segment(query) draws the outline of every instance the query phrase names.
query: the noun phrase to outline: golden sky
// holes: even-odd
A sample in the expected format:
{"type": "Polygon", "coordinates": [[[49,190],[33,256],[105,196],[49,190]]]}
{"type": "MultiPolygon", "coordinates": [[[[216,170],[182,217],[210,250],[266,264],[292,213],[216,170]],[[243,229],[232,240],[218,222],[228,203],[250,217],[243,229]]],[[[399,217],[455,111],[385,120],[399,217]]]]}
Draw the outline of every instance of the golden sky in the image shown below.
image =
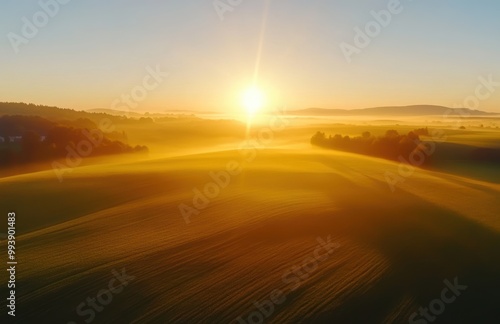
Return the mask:
{"type": "Polygon", "coordinates": [[[312,107],[352,109],[379,106],[433,104],[453,107],[468,106],[482,110],[500,112],[500,44],[498,37],[500,30],[500,3],[496,1],[358,1],[296,0],[282,1],[262,0],[242,1],[239,5],[216,7],[216,1],[204,0],[125,3],[115,0],[74,2],[59,6],[57,13],[35,26],[36,32],[26,27],[43,8],[35,1],[1,3],[0,24],[4,37],[0,50],[0,100],[30,102],[79,109],[129,107],[139,112],[177,110],[213,111],[229,113],[242,109],[242,95],[255,84],[265,94],[267,107],[284,107],[295,109],[312,107]],[[155,83],[149,75],[151,69],[161,71],[162,79],[155,83]],[[125,105],[124,95],[141,99],[125,105]],[[146,77],[146,93],[136,87],[144,87],[146,77]],[[480,85],[489,79],[489,87],[480,85]]]}

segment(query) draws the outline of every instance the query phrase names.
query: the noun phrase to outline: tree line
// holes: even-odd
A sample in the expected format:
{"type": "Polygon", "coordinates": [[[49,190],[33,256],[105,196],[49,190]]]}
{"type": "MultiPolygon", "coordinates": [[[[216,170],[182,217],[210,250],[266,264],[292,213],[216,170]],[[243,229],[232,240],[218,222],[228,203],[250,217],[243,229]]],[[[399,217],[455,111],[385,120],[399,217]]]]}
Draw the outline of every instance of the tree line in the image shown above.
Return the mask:
{"type": "Polygon", "coordinates": [[[373,136],[369,131],[363,132],[361,136],[353,137],[337,134],[333,136],[326,136],[324,132],[319,131],[311,137],[311,144],[317,146],[325,148],[372,156],[397,161],[402,157],[407,160],[414,151],[422,150],[426,150],[419,137],[423,135],[429,135],[428,128],[421,128],[411,131],[405,135],[401,135],[397,130],[387,130],[383,136],[373,136]]]}
{"type": "MultiPolygon", "coordinates": [[[[69,149],[75,150],[80,143],[89,142],[89,134],[99,134],[98,145],[93,146],[88,156],[97,156],[128,153],[143,152],[148,152],[148,147],[139,145],[133,147],[121,141],[109,138],[107,135],[98,130],[94,123],[87,120],[80,120],[75,122],[75,124],[84,124],[91,127],[77,127],[64,125],[36,116],[11,116],[7,115],[0,117],[0,167],[12,166],[27,163],[33,163],[40,162],[62,158],[67,155],[69,149]]],[[[126,138],[125,134],[120,135],[126,138]]]]}

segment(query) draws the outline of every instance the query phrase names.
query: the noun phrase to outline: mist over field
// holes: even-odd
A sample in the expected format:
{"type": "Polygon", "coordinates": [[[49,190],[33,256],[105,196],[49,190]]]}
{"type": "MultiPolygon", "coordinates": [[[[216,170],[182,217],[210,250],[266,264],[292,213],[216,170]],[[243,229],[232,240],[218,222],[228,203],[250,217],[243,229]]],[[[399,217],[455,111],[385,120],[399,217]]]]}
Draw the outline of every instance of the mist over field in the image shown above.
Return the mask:
{"type": "MultiPolygon", "coordinates": [[[[62,169],[52,169],[53,160],[40,160],[35,166],[27,163],[28,173],[18,168],[0,180],[0,195],[16,213],[18,263],[24,265],[17,275],[17,318],[22,323],[34,322],[41,314],[52,322],[217,323],[288,323],[301,322],[404,323],[438,297],[447,285],[464,287],[441,315],[440,322],[473,323],[477,317],[498,319],[497,294],[500,284],[498,273],[500,176],[497,161],[478,160],[466,155],[481,147],[499,151],[500,118],[460,119],[439,120],[440,116],[367,118],[362,121],[305,117],[278,111],[264,116],[248,131],[244,122],[180,116],[144,122],[138,118],[115,124],[127,134],[128,145],[148,146],[148,153],[126,153],[82,158],[81,164],[70,168],[67,155],[55,160],[62,169]],[[418,139],[436,146],[421,165],[384,158],[313,145],[309,142],[314,133],[341,134],[353,143],[359,138],[375,143],[384,139],[388,129],[402,135],[417,129],[428,131],[418,139]],[[122,287],[107,286],[120,280],[125,280],[122,287]]],[[[97,117],[87,113],[90,122],[97,117]]]]}

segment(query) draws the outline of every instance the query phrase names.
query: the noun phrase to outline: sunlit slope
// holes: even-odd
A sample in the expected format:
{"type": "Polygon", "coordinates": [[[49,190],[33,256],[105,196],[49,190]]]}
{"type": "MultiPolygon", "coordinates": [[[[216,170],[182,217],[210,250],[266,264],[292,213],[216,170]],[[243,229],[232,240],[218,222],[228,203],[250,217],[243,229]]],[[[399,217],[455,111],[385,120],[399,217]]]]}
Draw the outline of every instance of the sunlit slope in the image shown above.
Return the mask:
{"type": "Polygon", "coordinates": [[[17,239],[20,266],[18,296],[20,320],[33,320],[45,317],[57,322],[82,322],[87,318],[78,316],[75,308],[88,297],[95,297],[98,291],[106,288],[115,268],[136,277],[102,312],[96,312],[96,322],[175,323],[231,322],[240,316],[246,318],[257,309],[253,302],[264,302],[276,288],[282,290],[287,298],[266,320],[270,322],[341,322],[345,323],[406,322],[413,311],[439,297],[445,279],[457,278],[469,288],[439,319],[445,322],[470,322],[478,316],[493,316],[500,286],[498,276],[500,186],[443,174],[418,170],[392,193],[384,178],[385,171],[398,172],[398,164],[356,155],[316,150],[260,150],[252,162],[246,162],[240,152],[230,151],[128,164],[77,168],[61,183],[49,172],[0,179],[1,195],[18,214],[18,228],[26,233],[17,239]],[[209,173],[225,170],[227,163],[234,160],[241,163],[244,172],[231,178],[230,183],[186,224],[178,208],[181,203],[192,204],[194,188],[202,189],[212,180],[209,173]],[[325,240],[329,237],[338,247],[312,271],[302,278],[286,275],[293,266],[302,267],[303,262],[315,252],[318,236],[325,240]],[[43,197],[27,205],[20,198],[24,192],[27,201],[36,193],[43,197]]]}

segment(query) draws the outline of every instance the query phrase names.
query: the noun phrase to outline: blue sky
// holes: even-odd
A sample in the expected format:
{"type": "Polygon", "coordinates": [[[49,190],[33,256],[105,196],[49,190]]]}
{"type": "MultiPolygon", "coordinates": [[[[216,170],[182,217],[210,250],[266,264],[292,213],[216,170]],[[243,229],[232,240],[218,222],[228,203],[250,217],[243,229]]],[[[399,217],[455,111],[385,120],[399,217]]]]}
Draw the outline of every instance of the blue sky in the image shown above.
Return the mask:
{"type": "MultiPolygon", "coordinates": [[[[23,16],[30,20],[41,10],[39,1],[3,0],[0,5],[0,100],[29,102],[81,109],[94,108],[109,108],[112,102],[141,83],[147,73],[146,68],[159,66],[170,75],[138,105],[137,110],[159,111],[169,109],[207,110],[227,112],[239,109],[241,93],[255,83],[266,95],[268,106],[285,106],[292,109],[311,107],[338,108],[358,108],[387,105],[436,104],[451,106],[460,105],[474,93],[479,84],[478,78],[491,76],[500,82],[500,2],[492,0],[468,1],[435,0],[401,0],[400,14],[392,14],[390,23],[348,62],[340,47],[342,43],[353,44],[355,27],[361,28],[374,19],[369,12],[386,10],[390,1],[308,0],[243,0],[220,19],[212,0],[122,1],[73,0],[60,6],[58,13],[39,29],[37,34],[15,52],[8,37],[10,32],[22,36],[23,16]],[[256,61],[259,56],[260,62],[256,79],[256,61]]],[[[500,112],[500,87],[496,87],[488,97],[479,101],[478,109],[500,112]]]]}

